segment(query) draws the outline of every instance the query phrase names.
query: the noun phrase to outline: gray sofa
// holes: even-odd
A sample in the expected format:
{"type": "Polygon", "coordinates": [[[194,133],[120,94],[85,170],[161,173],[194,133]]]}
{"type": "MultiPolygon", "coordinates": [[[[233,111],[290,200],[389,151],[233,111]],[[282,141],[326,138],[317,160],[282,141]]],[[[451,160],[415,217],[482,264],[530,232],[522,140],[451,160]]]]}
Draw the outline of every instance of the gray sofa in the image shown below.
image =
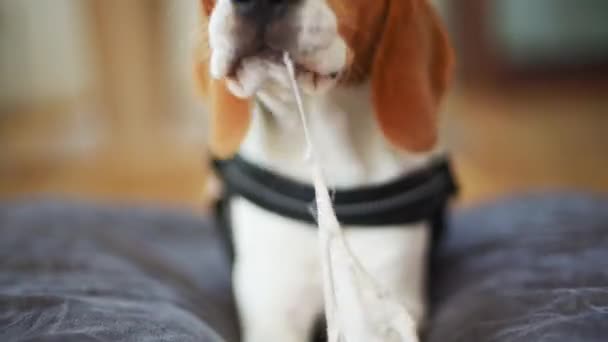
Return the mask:
{"type": "MultiPolygon", "coordinates": [[[[182,212],[157,208],[107,207],[50,200],[22,201],[0,204],[0,342],[82,342],[161,341],[171,342],[238,341],[238,326],[230,290],[229,265],[212,221],[182,212]]],[[[608,197],[569,193],[545,193],[506,198],[474,209],[452,212],[449,229],[433,266],[432,315],[425,339],[431,342],[608,341],[608,197]]]]}

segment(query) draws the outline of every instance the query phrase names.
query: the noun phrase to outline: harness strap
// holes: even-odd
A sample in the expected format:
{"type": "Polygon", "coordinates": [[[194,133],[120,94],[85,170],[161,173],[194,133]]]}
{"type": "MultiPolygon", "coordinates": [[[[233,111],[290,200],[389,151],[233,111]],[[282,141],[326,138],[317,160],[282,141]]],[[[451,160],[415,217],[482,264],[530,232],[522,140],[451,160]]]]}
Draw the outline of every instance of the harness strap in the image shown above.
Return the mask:
{"type": "MultiPolygon", "coordinates": [[[[444,216],[449,200],[458,191],[448,159],[437,159],[424,168],[385,184],[346,189],[337,189],[334,193],[334,206],[339,222],[351,229],[378,227],[429,221],[432,226],[433,247],[439,243],[444,230],[444,216]]],[[[212,163],[217,173],[224,182],[225,190],[223,197],[216,203],[216,213],[219,227],[232,257],[234,253],[232,243],[229,207],[230,200],[235,196],[240,196],[260,207],[281,216],[308,223],[313,227],[316,223],[314,205],[314,188],[310,185],[297,182],[276,174],[249,162],[239,155],[229,160],[216,160],[212,163]]]]}

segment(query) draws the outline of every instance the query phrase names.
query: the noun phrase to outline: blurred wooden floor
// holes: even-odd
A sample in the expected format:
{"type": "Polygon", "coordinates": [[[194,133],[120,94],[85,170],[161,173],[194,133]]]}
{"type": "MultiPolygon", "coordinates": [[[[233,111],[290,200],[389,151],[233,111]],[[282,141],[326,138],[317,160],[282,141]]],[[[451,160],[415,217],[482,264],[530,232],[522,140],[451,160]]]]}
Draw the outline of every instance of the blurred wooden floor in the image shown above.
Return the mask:
{"type": "Polygon", "coordinates": [[[0,116],[0,200],[27,197],[54,197],[118,203],[147,203],[190,208],[198,210],[204,207],[203,186],[206,175],[204,145],[173,136],[165,123],[148,120],[138,127],[137,139],[97,122],[89,123],[91,115],[66,111],[59,107],[42,113],[38,110],[22,112],[10,119],[8,115],[0,116]]]}
{"type": "Polygon", "coordinates": [[[454,153],[463,189],[461,200],[462,205],[472,205],[485,200],[517,192],[563,190],[580,190],[601,193],[608,192],[608,98],[601,92],[592,91],[575,94],[567,90],[557,89],[536,90],[524,89],[509,93],[484,93],[474,88],[452,97],[449,108],[453,109],[448,117],[448,140],[454,153]]]}
{"type": "MultiPolygon", "coordinates": [[[[549,93],[495,97],[470,91],[454,95],[448,103],[449,112],[446,122],[446,137],[453,152],[463,189],[460,201],[461,205],[471,205],[505,194],[533,189],[583,189],[600,192],[608,191],[608,99],[601,97],[588,97],[560,99],[549,93]]],[[[97,201],[125,203],[154,203],[200,210],[204,208],[203,186],[207,171],[204,161],[204,148],[197,144],[176,143],[175,139],[162,136],[161,127],[140,127],[139,132],[148,132],[137,144],[122,138],[111,139],[105,143],[86,145],[86,132],[78,139],[78,131],[86,128],[74,126],[74,117],[31,114],[16,116],[0,115],[0,199],[28,196],[56,196],[97,201]],[[68,128],[84,146],[72,150],[56,142],[65,140],[68,128]]]]}

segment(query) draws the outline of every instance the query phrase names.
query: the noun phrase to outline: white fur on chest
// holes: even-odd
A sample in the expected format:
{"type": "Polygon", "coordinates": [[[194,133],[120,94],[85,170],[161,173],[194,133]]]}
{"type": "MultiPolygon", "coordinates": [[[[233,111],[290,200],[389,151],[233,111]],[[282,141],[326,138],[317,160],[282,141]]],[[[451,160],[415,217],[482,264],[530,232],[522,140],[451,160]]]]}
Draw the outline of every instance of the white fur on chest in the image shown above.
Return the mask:
{"type": "MultiPolygon", "coordinates": [[[[315,318],[322,313],[323,303],[321,266],[319,261],[317,228],[311,225],[282,217],[262,209],[242,198],[235,198],[231,204],[232,221],[237,259],[235,266],[235,290],[247,336],[250,341],[273,341],[279,337],[284,341],[303,342],[315,318]],[[282,324],[287,326],[284,330],[276,324],[278,315],[288,317],[282,324]]],[[[308,97],[305,104],[314,145],[330,187],[346,188],[386,182],[422,166],[430,160],[432,154],[412,155],[397,152],[387,144],[376,124],[369,98],[368,85],[355,88],[331,90],[327,95],[308,97]]],[[[401,225],[381,227],[344,227],[346,237],[353,251],[372,276],[401,300],[417,322],[422,320],[424,313],[426,255],[430,233],[428,224],[423,222],[408,226],[401,225]]],[[[306,142],[293,103],[279,100],[281,94],[261,92],[260,97],[264,104],[273,114],[265,113],[257,107],[250,132],[240,152],[246,159],[290,178],[311,184],[311,166],[304,161],[306,142]]]]}
{"type": "MultiPolygon", "coordinates": [[[[429,159],[431,154],[413,154],[397,151],[386,142],[375,119],[370,99],[369,84],[364,84],[356,87],[346,88],[335,88],[326,93],[312,96],[308,95],[304,98],[310,132],[323,170],[330,187],[344,188],[383,183],[424,165],[429,159]]],[[[259,107],[255,108],[252,126],[240,152],[242,156],[255,163],[293,179],[312,184],[310,167],[305,161],[306,143],[303,131],[291,93],[277,95],[282,89],[260,91],[259,98],[273,114],[263,113],[259,107]],[[285,97],[290,100],[278,100],[285,97]]]]}
{"type": "MultiPolygon", "coordinates": [[[[321,266],[319,260],[318,232],[315,226],[278,216],[258,207],[244,199],[235,199],[231,205],[235,249],[238,256],[235,272],[235,287],[238,301],[254,311],[253,316],[261,317],[269,307],[284,307],[282,314],[297,317],[298,315],[309,316],[309,321],[322,313],[323,302],[321,266]]],[[[400,225],[381,227],[354,227],[344,226],[345,235],[354,253],[371,276],[390,291],[401,301],[418,323],[424,317],[425,279],[426,256],[430,233],[428,223],[407,226],[400,225]]]]}

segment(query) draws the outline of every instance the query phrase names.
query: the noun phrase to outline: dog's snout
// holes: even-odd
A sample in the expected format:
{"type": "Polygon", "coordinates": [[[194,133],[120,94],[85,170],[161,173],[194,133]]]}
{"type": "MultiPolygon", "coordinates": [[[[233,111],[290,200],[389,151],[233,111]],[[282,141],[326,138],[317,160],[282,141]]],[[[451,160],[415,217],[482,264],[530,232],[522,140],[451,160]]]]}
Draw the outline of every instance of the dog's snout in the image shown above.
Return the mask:
{"type": "Polygon", "coordinates": [[[282,17],[286,15],[290,6],[297,1],[292,0],[231,0],[237,13],[242,16],[260,23],[265,23],[282,17]]]}

